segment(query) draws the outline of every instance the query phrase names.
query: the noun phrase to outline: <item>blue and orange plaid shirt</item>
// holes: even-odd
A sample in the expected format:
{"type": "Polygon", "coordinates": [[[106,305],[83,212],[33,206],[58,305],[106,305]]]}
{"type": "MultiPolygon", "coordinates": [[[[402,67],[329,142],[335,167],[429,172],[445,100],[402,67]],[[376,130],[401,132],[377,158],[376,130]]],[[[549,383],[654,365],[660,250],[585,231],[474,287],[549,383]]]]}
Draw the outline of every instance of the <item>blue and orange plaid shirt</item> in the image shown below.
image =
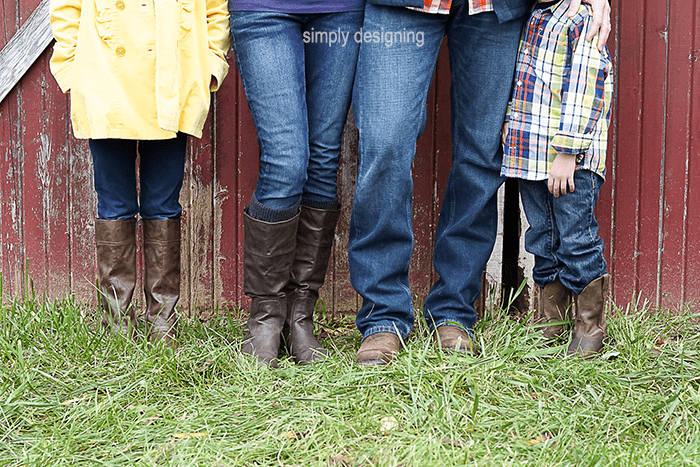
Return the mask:
{"type": "Polygon", "coordinates": [[[605,177],[607,140],[613,90],[613,65],[607,49],[600,53],[596,47],[597,37],[589,43],[585,38],[590,29],[591,11],[589,6],[582,4],[574,18],[566,16],[570,0],[562,0],[554,5],[533,11],[522,36],[516,69],[513,93],[506,117],[508,128],[505,137],[503,165],[501,175],[532,180],[544,180],[548,178],[551,164],[558,153],[577,155],[577,169],[586,169],[605,177]]]}
{"type": "MultiPolygon", "coordinates": [[[[451,6],[452,0],[424,0],[424,6],[422,9],[416,8],[412,8],[423,12],[437,14],[448,14],[451,6]]],[[[492,0],[469,0],[469,14],[471,15],[489,11],[493,11],[492,0]]]]}

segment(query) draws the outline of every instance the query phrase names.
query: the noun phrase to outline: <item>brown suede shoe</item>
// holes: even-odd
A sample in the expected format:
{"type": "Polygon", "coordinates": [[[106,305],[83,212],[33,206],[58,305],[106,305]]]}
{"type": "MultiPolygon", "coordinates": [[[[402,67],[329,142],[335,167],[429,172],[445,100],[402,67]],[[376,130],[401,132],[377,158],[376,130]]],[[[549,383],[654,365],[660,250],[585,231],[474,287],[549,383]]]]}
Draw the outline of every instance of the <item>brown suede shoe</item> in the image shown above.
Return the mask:
{"type": "Polygon", "coordinates": [[[401,342],[398,335],[390,332],[379,332],[366,337],[363,341],[357,353],[356,362],[362,365],[383,365],[389,363],[394,357],[401,347],[401,342]]]}
{"type": "Polygon", "coordinates": [[[476,346],[473,340],[465,330],[457,326],[451,325],[440,325],[433,334],[433,339],[440,350],[445,351],[454,351],[474,356],[476,353],[476,346]]]}

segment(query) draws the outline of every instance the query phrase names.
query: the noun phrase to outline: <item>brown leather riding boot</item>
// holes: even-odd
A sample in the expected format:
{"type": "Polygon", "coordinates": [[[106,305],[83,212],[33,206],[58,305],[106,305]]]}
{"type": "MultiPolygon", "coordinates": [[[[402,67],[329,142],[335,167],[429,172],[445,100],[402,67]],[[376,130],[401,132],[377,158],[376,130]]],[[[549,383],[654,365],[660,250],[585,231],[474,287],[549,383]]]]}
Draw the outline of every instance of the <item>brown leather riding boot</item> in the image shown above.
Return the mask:
{"type": "Polygon", "coordinates": [[[173,348],[177,348],[176,333],[177,314],[175,307],[180,295],[180,218],[172,219],[149,219],[143,220],[143,248],[145,272],[144,279],[144,291],[146,299],[146,312],[145,317],[149,330],[149,340],[154,341],[163,340],[166,345],[173,348]]]}
{"type": "MultiPolygon", "coordinates": [[[[547,284],[540,291],[539,303],[540,323],[545,324],[560,322],[567,320],[570,315],[570,310],[572,299],[572,292],[562,284],[558,276],[555,280],[547,284]]],[[[560,324],[553,325],[542,327],[542,332],[545,337],[552,338],[559,336],[564,332],[564,325],[560,324]]]]}
{"type": "Polygon", "coordinates": [[[605,303],[609,289],[610,275],[606,274],[586,285],[585,289],[578,295],[574,295],[574,301],[575,321],[572,339],[568,348],[568,354],[578,354],[586,358],[591,358],[601,351],[603,347],[603,341],[606,335],[607,325],[604,313],[605,303]]]}
{"type": "Polygon", "coordinates": [[[248,331],[241,349],[243,353],[256,357],[260,364],[276,368],[281,336],[287,313],[287,301],[285,290],[289,283],[296,241],[299,215],[289,220],[278,222],[266,222],[254,219],[244,212],[244,291],[252,300],[249,318],[247,322],[248,331]]]}
{"type": "Polygon", "coordinates": [[[136,245],[135,234],[136,218],[122,220],[110,220],[96,219],[95,224],[96,252],[98,271],[98,287],[100,294],[100,300],[103,312],[102,325],[111,329],[114,334],[123,334],[132,336],[137,324],[136,313],[131,303],[136,281],[136,245]]]}
{"type": "Polygon", "coordinates": [[[336,210],[317,209],[302,205],[296,239],[296,247],[289,285],[287,289],[287,312],[285,330],[285,335],[289,352],[297,363],[304,364],[322,360],[330,354],[322,347],[315,337],[313,315],[319,296],[318,292],[324,282],[329,259],[332,249],[336,225],[340,212],[336,210]]]}

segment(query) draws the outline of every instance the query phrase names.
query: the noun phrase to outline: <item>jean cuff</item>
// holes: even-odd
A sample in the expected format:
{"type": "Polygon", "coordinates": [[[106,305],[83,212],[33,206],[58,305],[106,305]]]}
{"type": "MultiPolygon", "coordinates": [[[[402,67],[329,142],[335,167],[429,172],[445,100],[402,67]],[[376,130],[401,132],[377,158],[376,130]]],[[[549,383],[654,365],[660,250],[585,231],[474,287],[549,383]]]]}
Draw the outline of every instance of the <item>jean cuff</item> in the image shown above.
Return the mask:
{"type": "Polygon", "coordinates": [[[368,337],[373,334],[384,332],[385,333],[392,333],[398,335],[403,342],[407,338],[408,334],[402,335],[395,326],[389,326],[383,325],[381,326],[376,326],[369,329],[363,337],[362,340],[363,341],[368,337]]]}

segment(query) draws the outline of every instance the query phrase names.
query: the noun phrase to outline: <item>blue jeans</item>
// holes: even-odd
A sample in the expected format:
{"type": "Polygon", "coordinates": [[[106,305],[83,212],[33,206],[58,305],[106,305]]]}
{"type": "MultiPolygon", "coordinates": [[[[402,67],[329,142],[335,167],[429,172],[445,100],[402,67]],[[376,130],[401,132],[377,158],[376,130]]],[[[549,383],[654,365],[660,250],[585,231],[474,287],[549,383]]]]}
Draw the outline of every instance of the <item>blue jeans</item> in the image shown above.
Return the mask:
{"type": "Polygon", "coordinates": [[[417,140],[425,125],[427,96],[443,36],[447,34],[451,71],[452,164],[436,232],[433,262],[439,277],[425,300],[424,315],[430,328],[445,324],[460,326],[470,332],[477,319],[473,304],[481,289],[481,276],[495,242],[497,222],[496,193],[503,180],[499,175],[502,155],[499,136],[511,90],[519,38],[524,18],[499,24],[494,12],[469,16],[467,2],[455,1],[449,15],[426,14],[406,9],[367,4],[363,31],[408,31],[423,39],[393,43],[363,42],[360,52],[353,101],[355,120],[360,132],[358,177],[350,228],[349,261],[352,284],[364,301],[356,319],[357,327],[364,337],[377,332],[394,332],[406,338],[414,323],[412,296],[408,282],[409,264],[413,247],[412,216],[412,166],[417,140]]]}
{"type": "Polygon", "coordinates": [[[363,12],[330,13],[305,15],[268,12],[250,12],[232,11],[230,22],[236,60],[247,99],[256,127],[261,154],[259,176],[254,195],[258,202],[270,209],[288,209],[303,200],[324,204],[337,202],[337,173],[341,148],[341,137],[349,108],[359,44],[351,38],[362,25],[363,12]],[[303,41],[305,32],[310,40],[311,32],[340,31],[347,35],[348,41],[332,44],[323,39],[303,41]]]}
{"type": "Polygon", "coordinates": [[[110,220],[128,219],[140,214],[143,219],[163,219],[180,217],[182,210],[179,200],[184,174],[187,135],[179,133],[175,139],[141,141],[117,139],[90,139],[89,145],[93,160],[95,189],[98,197],[98,218],[110,220]],[[139,172],[140,190],[137,193],[136,168],[137,151],[140,158],[139,172]]]}
{"type": "Polygon", "coordinates": [[[577,170],[574,174],[575,190],[557,198],[550,194],[547,188],[547,181],[518,180],[524,211],[530,225],[525,235],[525,249],[534,255],[535,261],[533,272],[533,279],[538,286],[542,287],[559,277],[563,285],[576,294],[580,294],[589,283],[606,274],[606,262],[603,256],[603,240],[597,236],[598,226],[594,213],[603,179],[593,172],[586,170],[577,170]]]}

